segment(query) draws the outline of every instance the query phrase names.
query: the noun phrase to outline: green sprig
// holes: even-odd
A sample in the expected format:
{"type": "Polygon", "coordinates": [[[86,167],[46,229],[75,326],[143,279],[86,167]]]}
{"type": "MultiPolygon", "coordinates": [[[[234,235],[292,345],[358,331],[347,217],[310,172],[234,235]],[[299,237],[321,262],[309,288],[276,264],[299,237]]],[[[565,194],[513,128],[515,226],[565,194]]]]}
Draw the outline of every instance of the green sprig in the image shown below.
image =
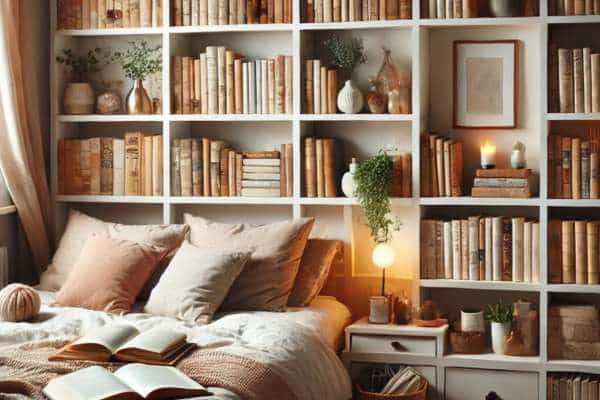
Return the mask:
{"type": "Polygon", "coordinates": [[[162,50],[160,46],[150,47],[146,41],[138,41],[140,42],[131,41],[129,47],[123,52],[114,52],[111,59],[120,64],[127,78],[134,80],[143,80],[150,75],[161,71],[162,67],[162,50]]]}
{"type": "Polygon", "coordinates": [[[350,73],[360,64],[366,62],[366,56],[364,53],[363,40],[359,37],[345,39],[335,34],[325,41],[324,46],[329,50],[332,60],[332,64],[337,67],[350,73]]]}
{"type": "Polygon", "coordinates": [[[500,323],[504,323],[511,322],[513,317],[513,308],[512,304],[505,304],[501,302],[495,304],[491,304],[487,305],[484,313],[484,317],[487,321],[500,323]]]}

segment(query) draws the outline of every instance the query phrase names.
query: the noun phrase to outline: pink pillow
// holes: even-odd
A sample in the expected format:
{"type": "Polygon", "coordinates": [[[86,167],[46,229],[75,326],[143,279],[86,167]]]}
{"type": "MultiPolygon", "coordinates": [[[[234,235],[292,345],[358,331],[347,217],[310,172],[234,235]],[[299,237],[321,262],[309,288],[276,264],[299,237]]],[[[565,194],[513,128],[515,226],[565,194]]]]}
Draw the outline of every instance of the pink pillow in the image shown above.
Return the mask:
{"type": "Polygon", "coordinates": [[[168,249],[131,241],[114,239],[99,236],[88,239],[82,249],[65,283],[57,294],[56,305],[86,308],[120,314],[128,312],[144,285],[167,253],[168,249]]]}

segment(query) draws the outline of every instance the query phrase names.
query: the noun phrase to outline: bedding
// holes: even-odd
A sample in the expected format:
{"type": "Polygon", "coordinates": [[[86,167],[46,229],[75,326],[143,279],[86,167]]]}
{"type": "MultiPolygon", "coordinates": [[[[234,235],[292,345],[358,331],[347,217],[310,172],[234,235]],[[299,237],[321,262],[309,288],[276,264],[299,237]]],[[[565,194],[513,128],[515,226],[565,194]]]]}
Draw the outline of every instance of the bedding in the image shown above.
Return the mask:
{"type": "MultiPolygon", "coordinates": [[[[118,321],[132,323],[142,331],[158,325],[186,333],[190,341],[199,344],[202,348],[252,360],[266,366],[284,381],[297,399],[348,400],[351,396],[351,386],[349,377],[335,351],[344,328],[350,321],[350,314],[347,308],[333,298],[318,296],[309,307],[297,308],[288,308],[286,312],[272,312],[258,311],[217,314],[211,324],[201,326],[188,322],[136,312],[144,307],[142,303],[134,305],[133,313],[120,316],[103,312],[75,308],[49,307],[56,297],[54,292],[40,292],[43,304],[40,315],[36,323],[0,323],[0,347],[39,340],[70,340],[95,327],[118,321]]],[[[210,387],[214,395],[207,398],[213,400],[240,400],[233,392],[221,387],[210,387]]]]}

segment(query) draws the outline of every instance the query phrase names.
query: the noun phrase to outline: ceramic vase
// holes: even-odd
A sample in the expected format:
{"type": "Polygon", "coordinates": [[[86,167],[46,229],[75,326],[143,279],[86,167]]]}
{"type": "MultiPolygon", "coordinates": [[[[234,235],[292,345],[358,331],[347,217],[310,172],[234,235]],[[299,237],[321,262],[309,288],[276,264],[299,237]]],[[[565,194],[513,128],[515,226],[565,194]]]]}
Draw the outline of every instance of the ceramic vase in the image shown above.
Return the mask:
{"type": "Polygon", "coordinates": [[[126,100],[127,113],[132,114],[152,114],[152,104],[151,100],[143,86],[143,80],[136,80],[132,88],[128,94],[126,100]]]}
{"type": "Polygon", "coordinates": [[[505,354],[506,348],[506,340],[510,333],[511,323],[509,322],[502,323],[498,322],[491,322],[491,334],[492,350],[497,354],[505,354]]]}
{"type": "Polygon", "coordinates": [[[351,80],[347,80],[344,86],[338,94],[337,101],[337,105],[338,109],[344,113],[349,114],[354,114],[359,112],[363,109],[364,101],[363,96],[360,90],[356,88],[351,80]]]}
{"type": "Polygon", "coordinates": [[[349,166],[349,170],[344,174],[342,178],[341,185],[342,191],[346,197],[351,198],[356,197],[356,183],[354,177],[358,164],[356,158],[352,158],[352,160],[349,166]]]}
{"type": "Polygon", "coordinates": [[[461,332],[484,332],[485,330],[483,311],[479,310],[461,310],[461,332]]]}
{"type": "Polygon", "coordinates": [[[369,300],[370,306],[369,323],[378,324],[386,324],[390,322],[389,313],[389,301],[388,297],[384,296],[372,296],[369,300]]]}
{"type": "Polygon", "coordinates": [[[64,111],[67,114],[93,114],[94,110],[94,104],[95,100],[94,91],[90,83],[84,82],[76,82],[74,83],[69,83],[65,89],[63,101],[64,111]]]}
{"type": "Polygon", "coordinates": [[[512,168],[518,169],[522,169],[526,167],[526,163],[525,152],[521,150],[513,150],[511,154],[510,160],[512,168]]]}
{"type": "Polygon", "coordinates": [[[98,96],[96,103],[96,112],[100,114],[112,114],[120,112],[122,108],[122,100],[121,93],[123,82],[119,80],[113,81],[107,81],[103,82],[104,88],[105,86],[105,91],[98,96]]]}
{"type": "Polygon", "coordinates": [[[497,17],[515,17],[520,15],[521,5],[521,0],[489,0],[489,6],[492,16],[497,17]]]}

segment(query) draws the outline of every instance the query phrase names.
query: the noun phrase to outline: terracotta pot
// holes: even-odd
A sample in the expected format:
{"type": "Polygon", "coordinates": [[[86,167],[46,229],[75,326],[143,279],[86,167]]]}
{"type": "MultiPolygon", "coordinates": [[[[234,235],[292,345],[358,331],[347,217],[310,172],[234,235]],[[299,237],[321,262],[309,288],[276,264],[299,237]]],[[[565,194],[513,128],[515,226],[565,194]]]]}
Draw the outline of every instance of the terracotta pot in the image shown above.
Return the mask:
{"type": "Polygon", "coordinates": [[[127,113],[132,114],[152,114],[153,107],[152,106],[152,102],[145,89],[143,86],[143,80],[136,80],[132,88],[128,94],[126,100],[127,113]]]}
{"type": "Polygon", "coordinates": [[[63,101],[64,111],[67,114],[93,114],[95,99],[94,91],[90,83],[82,82],[68,83],[64,93],[63,101]]]}

